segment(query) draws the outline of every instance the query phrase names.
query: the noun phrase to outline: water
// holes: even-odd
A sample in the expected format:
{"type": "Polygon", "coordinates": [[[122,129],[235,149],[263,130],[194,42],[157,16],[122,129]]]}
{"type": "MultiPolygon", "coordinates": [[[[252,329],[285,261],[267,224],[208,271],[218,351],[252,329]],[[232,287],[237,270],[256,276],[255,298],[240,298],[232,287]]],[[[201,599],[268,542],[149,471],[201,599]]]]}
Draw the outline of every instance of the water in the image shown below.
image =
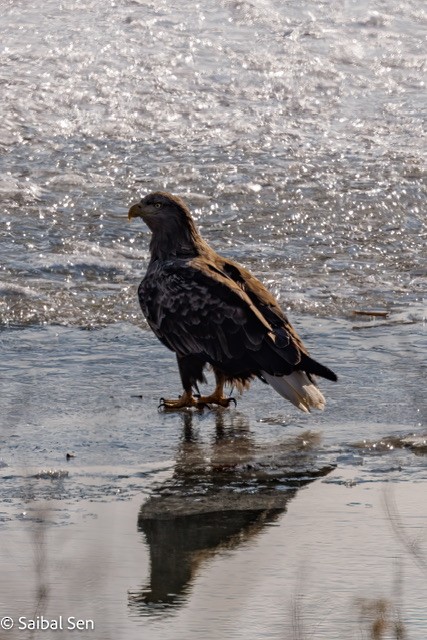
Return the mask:
{"type": "MultiPolygon", "coordinates": [[[[98,536],[106,553],[132,538],[132,555],[145,554],[146,576],[149,572],[141,504],[160,504],[171,493],[171,513],[200,502],[200,513],[225,512],[236,525],[231,552],[226,552],[229,533],[210,548],[214,574],[233,552],[238,567],[245,563],[244,534],[260,521],[303,535],[284,508],[291,497],[299,518],[310,495],[325,501],[348,485],[373,488],[392,481],[398,484],[410,519],[421,509],[403,486],[418,496],[426,480],[425,451],[427,405],[422,383],[426,375],[427,219],[425,215],[425,40],[427,17],[421,2],[279,2],[273,0],[202,2],[190,7],[173,0],[25,2],[2,2],[0,58],[1,107],[0,138],[0,294],[1,392],[0,401],[0,532],[12,558],[31,571],[32,544],[25,531],[44,518],[39,505],[54,505],[47,531],[74,528],[78,540],[98,536]],[[127,223],[127,207],[144,193],[160,188],[184,195],[206,239],[219,251],[245,264],[274,291],[315,357],[339,373],[339,384],[322,383],[328,404],[325,413],[304,417],[258,381],[240,400],[236,410],[189,415],[163,415],[156,410],[160,396],[175,396],[180,388],[174,357],[150,333],[137,304],[136,289],[147,264],[149,235],[142,223],[127,223]],[[88,527],[93,514],[114,520],[114,505],[120,505],[128,524],[106,540],[102,528],[88,527]],[[246,525],[228,498],[228,489],[250,501],[246,525]],[[388,312],[387,318],[353,315],[360,309],[388,312]],[[309,484],[294,495],[295,487],[303,477],[309,484]],[[193,486],[181,472],[192,468],[193,486]],[[319,475],[338,468],[320,484],[319,475]]],[[[175,594],[187,614],[199,598],[207,618],[214,616],[225,637],[239,637],[209,600],[221,601],[221,579],[206,591],[205,564],[197,562],[200,588],[175,594]]],[[[270,592],[273,586],[290,596],[288,576],[272,566],[263,580],[267,612],[277,606],[270,592]]],[[[124,566],[123,588],[138,592],[128,559],[118,552],[110,579],[124,566]]],[[[183,637],[210,637],[202,622],[197,629],[184,614],[179,625],[183,637]]],[[[106,609],[126,619],[125,606],[111,585],[106,609]]],[[[333,618],[318,637],[341,637],[346,623],[333,618]]],[[[424,638],[427,622],[407,615],[411,638],[424,638]]],[[[146,620],[143,598],[130,599],[129,614],[146,620]]],[[[346,514],[345,502],[338,516],[326,510],[343,537],[346,514]]],[[[330,556],[327,549],[307,538],[319,563],[330,556]]],[[[253,549],[254,558],[266,558],[267,533],[253,549]]],[[[372,554],[366,559],[367,571],[382,576],[372,554]]],[[[243,616],[246,604],[234,594],[233,609],[243,616]]],[[[52,532],[46,534],[55,553],[64,552],[52,532]]],[[[23,583],[19,573],[9,580],[19,593],[23,583]]],[[[370,528],[363,526],[365,544],[371,549],[370,528]]],[[[344,576],[335,565],[336,590],[344,576]]],[[[55,579],[60,591],[66,584],[60,574],[55,579]]],[[[184,531],[198,531],[190,518],[184,531]]],[[[8,593],[0,592],[0,602],[7,605],[8,593]]],[[[32,607],[32,594],[27,594],[24,606],[32,607]]],[[[162,622],[159,635],[168,635],[162,622]]]]}
{"type": "Polygon", "coordinates": [[[120,320],[140,322],[133,291],[146,257],[145,230],[128,225],[124,218],[127,205],[141,194],[158,187],[186,194],[209,242],[256,270],[291,310],[339,317],[360,306],[405,309],[422,301],[426,288],[425,248],[427,233],[424,211],[425,178],[423,130],[425,121],[424,48],[425,18],[420,3],[304,3],[223,3],[214,10],[201,2],[193,11],[173,3],[101,2],[68,3],[6,3],[2,31],[2,101],[4,112],[0,132],[2,213],[2,325],[49,323],[96,327],[120,320]]]}

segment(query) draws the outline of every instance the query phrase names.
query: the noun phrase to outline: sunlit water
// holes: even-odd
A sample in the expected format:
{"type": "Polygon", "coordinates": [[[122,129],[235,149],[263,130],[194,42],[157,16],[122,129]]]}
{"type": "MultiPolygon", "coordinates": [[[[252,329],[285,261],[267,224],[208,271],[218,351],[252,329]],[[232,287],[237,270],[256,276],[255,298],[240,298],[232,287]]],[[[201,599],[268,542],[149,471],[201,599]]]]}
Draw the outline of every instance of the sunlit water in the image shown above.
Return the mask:
{"type": "MultiPolygon", "coordinates": [[[[283,494],[292,485],[289,468],[308,481],[334,466],[339,466],[328,484],[374,483],[383,480],[421,482],[426,479],[426,352],[427,240],[425,148],[425,8],[419,0],[371,2],[282,2],[270,0],[181,3],[176,0],[40,2],[3,1],[0,46],[1,119],[0,124],[0,341],[1,345],[0,526],[13,534],[22,522],[41,519],[31,500],[55,501],[55,524],[73,523],[77,501],[159,497],[173,493],[177,508],[185,508],[193,490],[179,473],[183,466],[195,466],[200,501],[206,495],[221,510],[227,488],[255,497],[254,512],[268,492],[274,509],[283,510],[283,494]],[[127,206],[148,191],[160,188],[184,195],[207,240],[221,252],[247,265],[277,296],[314,355],[339,373],[339,384],[322,383],[328,404],[325,413],[306,418],[259,382],[239,400],[236,410],[190,416],[157,414],[158,398],[179,393],[180,386],[173,355],[161,346],[147,329],[137,304],[136,289],[147,263],[149,235],[142,223],[127,224],[127,206]],[[388,312],[387,318],[355,315],[360,309],[388,312]]],[[[287,582],[280,572],[271,584],[287,582]]],[[[333,638],[331,626],[322,637],[333,638]]]]}

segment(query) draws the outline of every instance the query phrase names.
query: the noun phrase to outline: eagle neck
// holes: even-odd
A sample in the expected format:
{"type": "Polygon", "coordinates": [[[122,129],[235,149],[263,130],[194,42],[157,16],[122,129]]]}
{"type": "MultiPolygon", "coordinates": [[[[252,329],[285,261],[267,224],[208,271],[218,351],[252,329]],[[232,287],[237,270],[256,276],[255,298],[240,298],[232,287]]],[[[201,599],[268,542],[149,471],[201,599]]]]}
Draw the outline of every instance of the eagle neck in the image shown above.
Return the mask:
{"type": "Polygon", "coordinates": [[[176,221],[170,220],[167,228],[153,229],[153,233],[150,244],[151,260],[165,260],[174,257],[183,258],[196,257],[202,253],[204,243],[192,220],[188,218],[187,224],[183,225],[181,221],[176,221]]]}

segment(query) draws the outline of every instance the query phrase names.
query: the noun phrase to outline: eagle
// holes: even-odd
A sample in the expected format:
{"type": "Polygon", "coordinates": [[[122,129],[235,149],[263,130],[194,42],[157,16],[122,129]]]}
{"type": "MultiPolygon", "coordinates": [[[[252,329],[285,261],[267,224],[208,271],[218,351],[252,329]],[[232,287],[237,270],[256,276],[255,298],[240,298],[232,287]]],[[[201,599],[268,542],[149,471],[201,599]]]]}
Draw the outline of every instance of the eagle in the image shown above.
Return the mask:
{"type": "Polygon", "coordinates": [[[336,382],[337,376],[333,371],[312,358],[274,297],[256,277],[238,263],[215,252],[201,236],[186,204],[180,197],[159,190],[144,197],[129,208],[128,219],[141,218],[151,231],[150,258],[146,274],[138,288],[138,298],[143,313],[150,327],[161,342],[176,354],[183,392],[177,399],[161,399],[164,410],[173,410],[210,405],[228,407],[234,399],[224,394],[224,386],[228,384],[242,392],[255,377],[272,386],[277,392],[303,412],[308,412],[313,408],[324,409],[325,400],[316,383],[316,375],[336,382]],[[200,395],[198,382],[206,382],[204,371],[209,366],[213,370],[216,384],[213,393],[206,396],[200,395]]]}

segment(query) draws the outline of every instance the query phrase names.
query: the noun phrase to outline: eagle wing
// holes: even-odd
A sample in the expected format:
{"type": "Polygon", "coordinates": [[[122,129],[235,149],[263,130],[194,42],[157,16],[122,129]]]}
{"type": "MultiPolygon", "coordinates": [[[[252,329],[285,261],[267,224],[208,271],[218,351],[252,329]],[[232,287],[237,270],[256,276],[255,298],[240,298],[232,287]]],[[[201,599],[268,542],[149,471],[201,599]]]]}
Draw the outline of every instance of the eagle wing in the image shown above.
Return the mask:
{"type": "Polygon", "coordinates": [[[229,277],[247,294],[251,301],[271,326],[276,338],[276,345],[282,344],[284,346],[291,344],[303,354],[309,355],[299,336],[280,307],[272,294],[266,289],[264,285],[245,268],[231,260],[218,256],[221,270],[229,277]]]}
{"type": "MultiPolygon", "coordinates": [[[[294,354],[296,369],[304,371],[308,374],[315,374],[334,381],[338,378],[335,373],[312,358],[303,344],[299,336],[280,307],[272,294],[246,269],[233,261],[217,256],[221,270],[229,276],[247,295],[266,321],[270,324],[274,337],[275,347],[281,349],[282,354],[294,354]]],[[[269,369],[264,370],[270,373],[269,369]]]]}
{"type": "MultiPolygon", "coordinates": [[[[268,301],[260,302],[252,289],[245,290],[217,260],[198,257],[191,260],[171,260],[150,268],[138,291],[141,307],[152,330],[163,343],[180,356],[200,355],[213,364],[249,361],[253,368],[276,374],[290,373],[300,361],[301,356],[298,342],[276,318],[274,311],[268,311],[268,301]]],[[[258,283],[268,297],[268,292],[258,283]]]]}

